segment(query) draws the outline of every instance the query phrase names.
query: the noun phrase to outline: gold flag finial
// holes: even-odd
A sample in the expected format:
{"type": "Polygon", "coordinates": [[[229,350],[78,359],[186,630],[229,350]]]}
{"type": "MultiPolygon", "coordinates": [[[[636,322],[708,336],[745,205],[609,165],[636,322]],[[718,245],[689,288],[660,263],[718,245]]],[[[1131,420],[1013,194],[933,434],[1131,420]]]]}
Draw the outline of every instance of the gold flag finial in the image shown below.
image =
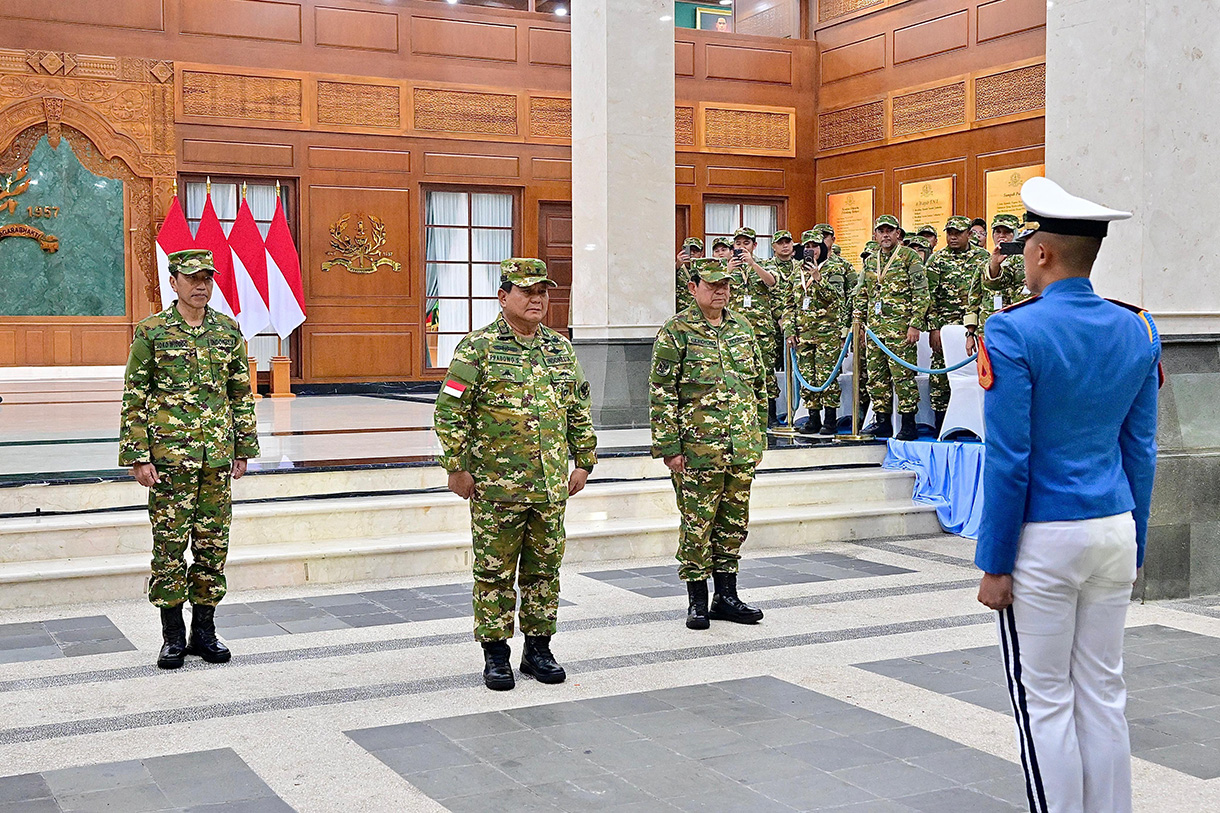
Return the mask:
{"type": "Polygon", "coordinates": [[[242,188],[241,192],[243,201],[247,196],[247,182],[242,182],[242,188]]]}
{"type": "Polygon", "coordinates": [[[177,198],[178,192],[178,184],[176,176],[172,181],[172,196],[177,198]]]}
{"type": "Polygon", "coordinates": [[[205,176],[205,191],[208,196],[211,192],[211,185],[210,176],[205,176]]]}

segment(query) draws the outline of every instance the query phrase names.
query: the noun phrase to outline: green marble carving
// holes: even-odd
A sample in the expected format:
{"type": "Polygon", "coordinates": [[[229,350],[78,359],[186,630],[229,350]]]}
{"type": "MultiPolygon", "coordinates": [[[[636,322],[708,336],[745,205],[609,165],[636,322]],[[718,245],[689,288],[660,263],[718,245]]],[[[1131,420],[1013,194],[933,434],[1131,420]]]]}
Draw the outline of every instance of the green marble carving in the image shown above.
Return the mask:
{"type": "Polygon", "coordinates": [[[0,316],[123,316],[126,311],[124,237],[124,182],[94,175],[80,163],[66,139],[53,149],[45,135],[35,146],[24,177],[0,175],[0,194],[6,191],[5,182],[10,180],[7,197],[0,197],[0,234],[10,233],[0,240],[0,316]],[[41,240],[20,234],[31,234],[30,227],[47,235],[41,240]],[[58,248],[54,252],[47,250],[55,244],[48,238],[57,238],[58,248]],[[18,194],[13,193],[28,181],[28,186],[18,194]]]}

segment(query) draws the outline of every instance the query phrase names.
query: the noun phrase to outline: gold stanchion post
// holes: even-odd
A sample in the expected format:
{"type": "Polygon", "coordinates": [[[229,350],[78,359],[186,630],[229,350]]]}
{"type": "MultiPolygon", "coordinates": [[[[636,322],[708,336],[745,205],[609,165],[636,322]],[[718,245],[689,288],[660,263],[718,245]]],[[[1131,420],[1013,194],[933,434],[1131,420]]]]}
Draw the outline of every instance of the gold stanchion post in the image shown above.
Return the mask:
{"type": "Polygon", "coordinates": [[[852,388],[852,434],[835,436],[837,441],[865,441],[874,439],[872,435],[861,434],[861,421],[863,417],[860,409],[861,401],[860,394],[862,361],[862,350],[864,346],[864,327],[859,317],[854,317],[852,325],[852,353],[853,357],[852,368],[853,373],[852,388]]]}
{"type": "Polygon", "coordinates": [[[768,430],[769,433],[778,436],[791,437],[797,434],[794,424],[793,390],[795,385],[795,379],[792,368],[792,353],[785,340],[782,345],[784,354],[785,394],[787,412],[786,417],[786,426],[778,427],[768,430]]]}

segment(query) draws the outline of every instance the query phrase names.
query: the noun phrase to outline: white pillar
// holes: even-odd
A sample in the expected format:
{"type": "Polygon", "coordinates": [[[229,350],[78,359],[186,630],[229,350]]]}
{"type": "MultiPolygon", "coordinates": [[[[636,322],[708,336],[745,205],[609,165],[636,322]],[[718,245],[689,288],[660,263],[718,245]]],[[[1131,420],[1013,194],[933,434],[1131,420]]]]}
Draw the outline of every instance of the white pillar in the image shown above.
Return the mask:
{"type": "Polygon", "coordinates": [[[573,341],[592,385],[596,423],[601,427],[647,425],[647,366],[657,328],[673,313],[674,225],[675,221],[674,62],[673,3],[669,0],[582,0],[572,9],[573,205],[573,278],[571,308],[573,341]]]}

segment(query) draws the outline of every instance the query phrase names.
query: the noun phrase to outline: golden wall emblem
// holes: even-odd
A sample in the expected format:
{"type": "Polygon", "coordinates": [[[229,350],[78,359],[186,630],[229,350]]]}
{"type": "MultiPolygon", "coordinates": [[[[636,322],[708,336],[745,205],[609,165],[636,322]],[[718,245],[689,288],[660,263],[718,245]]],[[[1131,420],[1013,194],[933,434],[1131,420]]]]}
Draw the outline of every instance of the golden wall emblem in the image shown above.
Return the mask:
{"type": "Polygon", "coordinates": [[[59,247],[59,242],[56,236],[45,233],[41,230],[25,224],[8,224],[0,227],[0,240],[11,238],[27,238],[37,241],[41,249],[48,253],[55,253],[59,247]]]}
{"type": "Polygon", "coordinates": [[[31,179],[27,177],[28,163],[19,167],[13,174],[4,177],[4,189],[0,191],[0,210],[7,210],[10,215],[16,212],[17,204],[15,198],[29,189],[31,179]],[[17,182],[16,188],[12,185],[17,182]]]}
{"type": "Polygon", "coordinates": [[[386,227],[382,220],[372,215],[367,216],[369,227],[365,223],[365,214],[356,213],[354,232],[348,233],[348,225],[353,213],[344,213],[330,228],[332,250],[327,250],[327,255],[336,258],[322,263],[322,271],[328,271],[337,266],[356,274],[370,274],[382,267],[387,267],[396,272],[401,271],[401,264],[391,258],[393,252],[381,249],[386,241],[386,227]]]}

